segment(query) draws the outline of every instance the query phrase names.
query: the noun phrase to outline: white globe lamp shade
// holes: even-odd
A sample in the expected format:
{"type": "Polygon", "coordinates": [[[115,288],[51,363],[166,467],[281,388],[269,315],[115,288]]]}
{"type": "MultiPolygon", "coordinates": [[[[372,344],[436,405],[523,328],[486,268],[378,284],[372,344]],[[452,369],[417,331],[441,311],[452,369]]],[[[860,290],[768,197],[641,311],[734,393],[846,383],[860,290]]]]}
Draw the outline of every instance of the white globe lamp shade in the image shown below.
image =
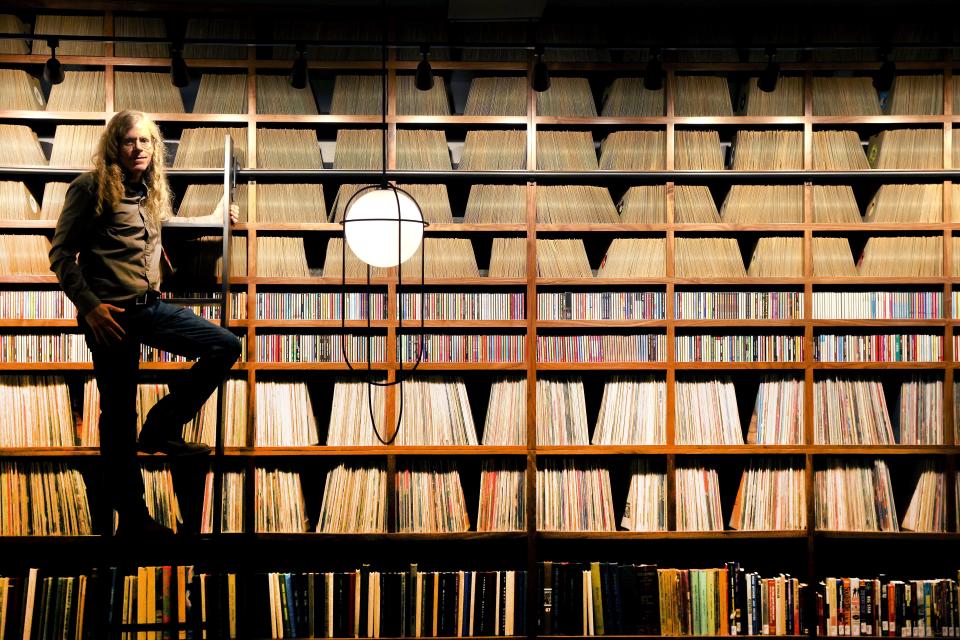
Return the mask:
{"type": "Polygon", "coordinates": [[[345,215],[344,232],[347,245],[359,259],[370,266],[384,268],[396,266],[411,258],[420,246],[423,236],[423,219],[421,211],[415,200],[404,192],[390,188],[369,189],[354,199],[345,215]]]}

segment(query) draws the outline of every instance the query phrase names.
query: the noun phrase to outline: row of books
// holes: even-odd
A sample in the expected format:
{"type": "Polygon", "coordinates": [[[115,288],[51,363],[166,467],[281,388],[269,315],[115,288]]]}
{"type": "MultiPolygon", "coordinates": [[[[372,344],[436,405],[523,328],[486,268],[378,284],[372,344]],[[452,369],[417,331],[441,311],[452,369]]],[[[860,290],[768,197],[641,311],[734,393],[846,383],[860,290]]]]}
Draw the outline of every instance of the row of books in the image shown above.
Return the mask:
{"type": "Polygon", "coordinates": [[[796,362],[803,360],[803,337],[798,335],[678,335],[675,339],[675,357],[677,362],[796,362]]]}
{"type": "Polygon", "coordinates": [[[819,636],[854,636],[932,637],[956,636],[960,627],[960,611],[957,581],[952,579],[887,580],[878,578],[825,577],[816,588],[817,632],[819,636]]]}
{"type": "Polygon", "coordinates": [[[720,568],[697,569],[658,568],[655,564],[620,564],[609,562],[570,562],[546,561],[540,563],[538,573],[544,596],[538,617],[540,630],[545,635],[660,635],[675,636],[698,635],[798,635],[808,633],[809,617],[806,610],[806,585],[784,573],[772,578],[761,578],[756,572],[748,572],[736,562],[727,562],[720,568]]]}
{"type": "MultiPolygon", "coordinates": [[[[894,384],[895,395],[888,394],[880,377],[857,375],[828,376],[815,380],[813,391],[814,445],[943,445],[943,381],[933,376],[910,373],[894,384]],[[891,413],[887,403],[888,395],[897,399],[891,413]]],[[[666,443],[666,383],[661,375],[615,375],[606,380],[591,439],[582,379],[576,376],[539,376],[536,388],[537,415],[536,428],[538,445],[653,445],[666,443]]],[[[803,384],[800,376],[774,375],[761,378],[746,436],[741,422],[736,386],[730,377],[684,376],[675,380],[675,443],[685,445],[802,444],[803,384]]],[[[454,376],[417,377],[407,381],[398,400],[404,402],[397,444],[441,446],[521,446],[526,444],[526,379],[521,375],[495,376],[490,382],[483,436],[478,437],[465,380],[454,376]]],[[[95,447],[99,445],[99,398],[96,386],[89,377],[83,385],[82,414],[75,425],[69,386],[63,376],[0,376],[0,398],[11,417],[0,426],[0,447],[95,447]]],[[[255,386],[254,447],[318,445],[320,408],[311,398],[317,391],[305,382],[259,380],[255,386]]],[[[385,399],[383,388],[367,389],[363,382],[348,378],[334,381],[325,446],[377,446],[372,425],[383,422],[385,399]]],[[[223,441],[227,447],[247,447],[247,382],[233,377],[227,381],[223,441]]],[[[218,397],[216,392],[182,431],[186,440],[215,445],[215,420],[218,397]]],[[[168,393],[167,385],[148,381],[137,386],[138,430],[155,403],[168,393]]]]}
{"type": "Polygon", "coordinates": [[[663,362],[666,357],[666,336],[662,334],[633,335],[613,334],[598,335],[537,335],[537,362],[626,362],[630,361],[645,362],[663,362]]]}
{"type": "Polygon", "coordinates": [[[938,362],[943,360],[943,337],[937,335],[915,334],[861,335],[845,335],[819,334],[814,338],[814,359],[821,362],[938,362]]]}
{"type": "MultiPolygon", "coordinates": [[[[889,471],[884,460],[841,460],[832,458],[817,466],[814,474],[816,529],[821,530],[946,532],[946,476],[941,463],[924,459],[913,471],[911,500],[901,519],[897,518],[889,471]]],[[[7,463],[0,476],[6,495],[20,495],[31,507],[2,514],[3,536],[90,535],[92,530],[87,493],[80,471],[59,463],[7,463]]],[[[536,528],[541,531],[617,531],[609,468],[596,462],[551,457],[543,460],[537,472],[536,528]]],[[[731,529],[783,531],[807,529],[803,462],[779,460],[751,460],[744,468],[728,522],[731,529]]],[[[472,529],[458,470],[449,462],[412,461],[399,466],[395,483],[396,531],[424,533],[461,532],[472,529]]],[[[387,532],[387,487],[384,467],[368,463],[343,463],[327,473],[316,531],[320,533],[383,533],[387,532]]],[[[255,471],[254,530],[265,533],[306,533],[311,529],[299,472],[259,467],[255,471]]],[[[718,467],[702,459],[689,459],[676,467],[676,526],[678,531],[718,531],[724,529],[718,467]]],[[[526,528],[524,470],[498,461],[484,462],[480,480],[477,531],[518,531],[526,528]]],[[[667,531],[667,474],[648,460],[632,460],[629,466],[630,485],[618,528],[634,531],[667,531]]],[[[211,475],[205,481],[201,532],[211,532],[214,513],[219,511],[224,534],[244,531],[244,473],[228,472],[223,479],[223,501],[219,510],[214,509],[211,475]]],[[[183,521],[169,468],[142,468],[148,510],[154,519],[175,530],[183,521]]]]}
{"type": "MultiPolygon", "coordinates": [[[[674,317],[681,320],[803,319],[803,293],[799,291],[676,291],[674,301],[674,317]]],[[[813,291],[812,303],[814,319],[939,319],[944,317],[942,291],[813,291]]],[[[539,293],[537,315],[540,320],[654,320],[667,318],[663,291],[567,292],[539,293]]],[[[418,293],[398,295],[398,311],[401,319],[408,320],[425,320],[523,320],[526,312],[524,293],[460,293],[428,292],[422,302],[418,293]]],[[[255,318],[263,320],[341,320],[341,293],[311,292],[258,291],[255,300],[255,318]]],[[[0,319],[74,319],[77,310],[62,291],[54,290],[0,290],[0,319]]],[[[347,319],[387,319],[387,300],[383,293],[347,292],[345,306],[347,319]]],[[[246,315],[246,292],[231,292],[230,308],[233,319],[244,319],[246,315]]],[[[219,304],[186,305],[199,316],[219,321],[219,304]]],[[[200,292],[172,292],[163,294],[164,298],[178,299],[211,296],[200,292]]],[[[953,292],[954,315],[960,313],[960,292],[953,292]]]]}

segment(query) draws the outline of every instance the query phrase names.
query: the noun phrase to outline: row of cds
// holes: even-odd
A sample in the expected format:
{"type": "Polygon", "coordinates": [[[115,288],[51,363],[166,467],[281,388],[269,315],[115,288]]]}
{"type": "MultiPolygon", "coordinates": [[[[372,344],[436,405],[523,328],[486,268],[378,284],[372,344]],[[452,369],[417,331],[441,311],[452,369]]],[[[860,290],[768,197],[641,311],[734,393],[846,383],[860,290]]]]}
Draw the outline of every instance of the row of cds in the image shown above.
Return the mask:
{"type": "MultiPolygon", "coordinates": [[[[893,414],[888,408],[885,389],[879,377],[831,376],[815,381],[813,394],[814,443],[820,445],[943,445],[943,383],[933,377],[915,373],[898,383],[893,414]]],[[[613,376],[606,382],[591,437],[582,380],[576,376],[541,376],[536,385],[536,437],[539,446],[578,445],[653,445],[666,443],[666,385],[663,377],[647,376],[613,376]]],[[[675,443],[683,445],[802,445],[803,385],[799,377],[768,375],[760,382],[749,424],[742,425],[736,386],[730,378],[693,377],[675,382],[675,443]]],[[[501,376],[492,380],[481,438],[478,434],[464,379],[449,377],[414,378],[402,387],[403,414],[396,444],[418,446],[522,446],[527,443],[526,380],[521,376],[501,376]]],[[[69,385],[61,376],[0,376],[0,399],[11,417],[0,425],[0,448],[99,446],[99,397],[92,379],[84,382],[82,419],[74,423],[69,385]]],[[[305,382],[257,381],[253,446],[303,447],[321,444],[320,407],[312,398],[318,392],[305,382]]],[[[369,390],[360,380],[335,381],[324,445],[331,446],[377,446],[372,424],[382,424],[385,404],[383,388],[369,390]]],[[[223,441],[227,447],[247,447],[246,381],[228,379],[223,441]]],[[[186,440],[215,445],[216,393],[183,429],[186,440]]],[[[147,383],[138,386],[138,429],[155,403],[168,392],[165,384],[147,383]]]]}
{"type": "MultiPolygon", "coordinates": [[[[396,134],[396,170],[450,171],[454,168],[464,171],[527,170],[527,135],[521,130],[468,130],[458,158],[459,146],[448,142],[445,130],[399,129],[396,134]]],[[[925,169],[943,167],[943,133],[933,129],[900,129],[883,131],[871,138],[866,153],[856,131],[817,131],[813,133],[813,166],[814,170],[925,169]]],[[[664,170],[665,133],[659,132],[615,131],[601,142],[599,162],[593,137],[590,131],[541,130],[537,134],[536,169],[541,171],[664,170]]],[[[36,132],[27,125],[0,124],[1,165],[89,168],[103,125],[57,125],[49,161],[36,132]]],[[[738,131],[732,143],[730,169],[748,171],[803,170],[803,132],[790,130],[738,131]]],[[[256,128],[256,167],[279,169],[323,169],[326,163],[320,148],[328,145],[313,129],[256,128]]],[[[173,168],[222,168],[224,136],[231,135],[240,166],[248,167],[246,127],[187,127],[167,145],[173,168]]],[[[340,170],[379,170],[382,164],[382,131],[375,129],[340,129],[333,144],[332,168],[340,170]]],[[[727,168],[718,131],[681,130],[676,133],[675,169],[719,171],[727,168]]],[[[960,138],[954,138],[954,158],[960,157],[960,138]]]]}
{"type": "MultiPolygon", "coordinates": [[[[621,77],[605,87],[599,115],[594,90],[588,78],[556,76],[548,90],[536,93],[536,114],[546,117],[654,117],[666,115],[665,92],[645,89],[641,78],[621,77]]],[[[104,72],[67,71],[64,83],[52,87],[47,102],[35,77],[23,70],[4,70],[6,94],[0,94],[0,109],[45,109],[53,111],[104,111],[104,72]]],[[[813,115],[854,116],[876,116],[884,113],[870,76],[813,78],[813,115]]],[[[159,113],[184,113],[183,96],[164,73],[115,71],[115,109],[135,109],[159,113]]],[[[528,90],[527,79],[521,76],[473,77],[467,94],[464,115],[521,117],[527,114],[528,90]]],[[[674,84],[675,116],[735,116],[728,79],[718,76],[677,75],[674,84]]],[[[938,75],[902,75],[896,78],[885,112],[891,115],[942,115],[944,79],[938,75]]],[[[382,79],[376,75],[337,75],[334,79],[329,113],[333,115],[380,115],[382,111],[382,79]]],[[[318,115],[317,101],[312,88],[294,89],[285,76],[257,73],[257,114],[318,115]]],[[[803,116],[803,79],[798,77],[782,77],[773,93],[758,91],[754,77],[745,83],[742,116],[803,116]]],[[[194,112],[246,113],[246,74],[206,73],[200,77],[200,92],[194,112]],[[211,94],[222,93],[222,103],[211,94]]],[[[452,103],[443,76],[436,76],[433,88],[427,91],[416,90],[413,75],[397,75],[396,113],[402,115],[450,116],[452,103]]],[[[67,48],[85,43],[68,40],[60,46],[67,48]]],[[[35,45],[45,47],[43,40],[35,45]]]]}
{"type": "MultiPolygon", "coordinates": [[[[946,477],[941,467],[929,460],[922,461],[915,473],[911,500],[899,524],[887,465],[880,459],[862,461],[830,459],[814,473],[816,528],[829,530],[938,531],[946,530],[946,477]]],[[[58,463],[4,462],[0,471],[4,495],[21,495],[22,509],[5,511],[0,523],[4,535],[91,535],[92,527],[85,483],[80,472],[58,463]]],[[[589,462],[547,458],[537,473],[537,529],[543,531],[616,531],[609,469],[589,462]]],[[[731,528],[746,530],[797,530],[806,529],[806,499],[802,465],[796,462],[751,460],[744,470],[728,523],[731,528]]],[[[471,529],[458,472],[452,463],[415,461],[398,468],[395,491],[398,532],[457,532],[471,529]]],[[[316,531],[323,533],[386,533],[386,476],[384,468],[357,463],[340,465],[328,472],[316,531]]],[[[308,532],[310,526],[300,478],[297,472],[257,467],[255,479],[255,524],[257,532],[280,533],[308,532]]],[[[677,531],[712,531],[724,529],[717,467],[693,458],[676,468],[677,531]]],[[[486,460],[481,473],[477,531],[512,531],[525,529],[524,470],[486,460]]],[[[666,475],[645,460],[633,460],[630,466],[630,486],[620,528],[637,531],[666,531],[666,475]]],[[[148,510],[153,518],[174,530],[183,521],[169,468],[142,468],[148,510]]],[[[221,530],[228,534],[243,531],[243,473],[229,472],[224,476],[221,530]]],[[[213,514],[212,477],[208,475],[205,485],[202,531],[209,532],[213,514]]]]}

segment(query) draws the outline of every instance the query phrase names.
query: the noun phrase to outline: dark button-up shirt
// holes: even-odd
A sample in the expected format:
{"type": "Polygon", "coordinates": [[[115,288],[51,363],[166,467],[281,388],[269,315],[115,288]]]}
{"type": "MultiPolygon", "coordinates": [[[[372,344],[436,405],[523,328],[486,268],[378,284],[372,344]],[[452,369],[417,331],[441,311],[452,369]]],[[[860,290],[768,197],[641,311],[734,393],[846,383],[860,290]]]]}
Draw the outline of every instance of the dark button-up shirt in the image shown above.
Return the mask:
{"type": "Polygon", "coordinates": [[[72,182],[67,192],[64,207],[58,221],[49,256],[52,268],[66,294],[76,306],[80,315],[84,315],[101,303],[127,300],[151,290],[160,290],[160,227],[143,208],[147,188],[141,183],[125,183],[125,195],[117,207],[105,204],[101,216],[96,215],[96,179],[91,171],[82,175],[72,182]]]}

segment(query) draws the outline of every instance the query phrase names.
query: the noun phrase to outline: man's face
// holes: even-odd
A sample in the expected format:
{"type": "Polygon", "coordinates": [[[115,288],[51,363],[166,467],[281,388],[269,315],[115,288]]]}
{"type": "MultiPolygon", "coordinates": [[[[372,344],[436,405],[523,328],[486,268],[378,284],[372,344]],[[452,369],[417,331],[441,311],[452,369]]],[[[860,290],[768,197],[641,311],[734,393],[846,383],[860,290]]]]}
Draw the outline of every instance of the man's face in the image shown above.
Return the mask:
{"type": "Polygon", "coordinates": [[[119,147],[119,156],[122,165],[133,179],[139,179],[151,164],[153,152],[152,138],[148,129],[143,124],[138,124],[128,130],[120,140],[119,147]]]}

